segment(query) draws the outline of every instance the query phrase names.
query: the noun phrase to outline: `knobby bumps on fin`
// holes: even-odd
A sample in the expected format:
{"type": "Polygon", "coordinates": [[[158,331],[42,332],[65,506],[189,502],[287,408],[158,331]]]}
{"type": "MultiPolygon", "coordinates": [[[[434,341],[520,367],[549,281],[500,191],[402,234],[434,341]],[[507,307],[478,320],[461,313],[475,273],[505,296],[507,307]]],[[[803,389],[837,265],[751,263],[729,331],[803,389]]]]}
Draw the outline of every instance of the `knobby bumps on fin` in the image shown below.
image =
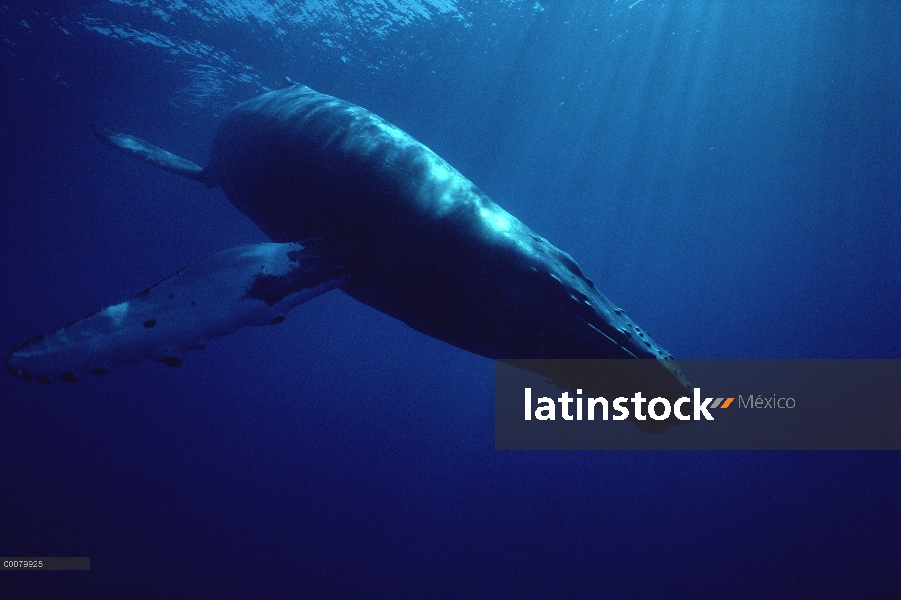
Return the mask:
{"type": "Polygon", "coordinates": [[[87,373],[104,374],[115,365],[137,363],[150,358],[178,367],[186,350],[203,348],[211,337],[227,335],[244,326],[280,323],[291,308],[342,285],[347,279],[343,271],[314,249],[295,243],[264,243],[236,247],[216,253],[184,269],[126,301],[106,308],[44,336],[40,336],[15,348],[5,360],[7,369],[22,379],[48,383],[56,379],[72,382],[87,373]]]}

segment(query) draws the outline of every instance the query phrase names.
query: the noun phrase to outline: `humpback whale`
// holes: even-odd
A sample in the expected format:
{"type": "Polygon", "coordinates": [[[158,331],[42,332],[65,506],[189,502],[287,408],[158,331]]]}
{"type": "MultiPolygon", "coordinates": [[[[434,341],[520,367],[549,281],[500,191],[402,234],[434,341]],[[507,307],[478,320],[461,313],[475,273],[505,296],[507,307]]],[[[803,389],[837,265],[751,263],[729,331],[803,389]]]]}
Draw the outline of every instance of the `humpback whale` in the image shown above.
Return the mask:
{"type": "Polygon", "coordinates": [[[215,136],[209,165],[204,168],[137,138],[95,126],[95,134],[103,142],[164,170],[221,189],[235,206],[261,228],[273,242],[241,246],[217,252],[128,299],[14,348],[4,361],[8,371],[27,381],[75,381],[87,373],[105,374],[115,365],[153,359],[178,367],[186,351],[203,348],[211,337],[226,335],[243,326],[280,323],[291,308],[335,288],[431,337],[492,359],[586,358],[645,359],[647,376],[675,395],[688,395],[691,388],[672,357],[598,290],[571,257],[493,202],[481,190],[423,144],[364,108],[289,81],[287,86],[238,105],[224,117],[215,136]]]}

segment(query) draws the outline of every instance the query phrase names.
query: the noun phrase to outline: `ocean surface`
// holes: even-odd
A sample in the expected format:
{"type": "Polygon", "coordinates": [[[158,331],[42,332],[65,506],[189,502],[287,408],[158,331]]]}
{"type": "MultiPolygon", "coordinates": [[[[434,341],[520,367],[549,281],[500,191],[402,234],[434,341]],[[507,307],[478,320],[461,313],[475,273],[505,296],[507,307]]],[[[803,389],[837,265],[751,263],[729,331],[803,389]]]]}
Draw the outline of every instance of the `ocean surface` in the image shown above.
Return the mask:
{"type": "MultiPolygon", "coordinates": [[[[236,104],[279,86],[284,76],[373,110],[435,150],[506,209],[573,256],[596,285],[677,358],[901,358],[901,4],[887,0],[559,0],[478,2],[462,0],[125,0],[0,2],[0,350],[133,295],[218,249],[267,240],[223,195],[117,154],[92,137],[91,122],[131,133],[203,165],[220,118],[236,104]]],[[[0,556],[90,556],[90,572],[0,572],[0,598],[16,598],[897,597],[901,589],[901,458],[897,452],[505,452],[494,450],[493,363],[420,334],[336,290],[298,307],[277,327],[246,328],[187,355],[178,370],[151,361],[71,384],[37,385],[0,373],[0,556]]]]}

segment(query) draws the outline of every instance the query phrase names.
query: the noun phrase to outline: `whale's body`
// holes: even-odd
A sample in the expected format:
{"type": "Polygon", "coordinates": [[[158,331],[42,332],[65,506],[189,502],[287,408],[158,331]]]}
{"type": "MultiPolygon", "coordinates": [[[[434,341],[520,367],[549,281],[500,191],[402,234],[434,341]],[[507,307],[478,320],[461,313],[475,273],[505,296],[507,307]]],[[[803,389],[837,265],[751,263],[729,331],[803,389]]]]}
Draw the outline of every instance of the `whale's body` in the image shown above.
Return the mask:
{"type": "Polygon", "coordinates": [[[689,385],[670,356],[592,285],[572,258],[529,229],[428,148],[386,121],[358,106],[297,84],[241,103],[224,118],[215,137],[210,165],[204,169],[129,136],[98,129],[101,140],[168,170],[222,188],[229,199],[276,243],[225,250],[129,300],[18,348],[7,359],[7,368],[23,378],[74,380],[86,371],[105,372],[114,364],[154,357],[176,365],[185,349],[203,346],[208,338],[248,324],[278,323],[289,308],[334,287],[430,336],[488,358],[651,358],[649,375],[679,394],[689,385]],[[192,326],[157,329],[157,313],[177,322],[181,313],[192,326]]]}

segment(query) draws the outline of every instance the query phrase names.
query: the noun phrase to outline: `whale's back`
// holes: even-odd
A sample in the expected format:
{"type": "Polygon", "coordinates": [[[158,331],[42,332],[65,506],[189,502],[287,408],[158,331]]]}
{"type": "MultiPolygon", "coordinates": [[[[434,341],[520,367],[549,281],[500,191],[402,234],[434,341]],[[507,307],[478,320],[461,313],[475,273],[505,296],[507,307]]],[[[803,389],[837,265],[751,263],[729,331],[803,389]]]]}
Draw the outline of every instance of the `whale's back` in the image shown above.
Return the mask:
{"type": "Polygon", "coordinates": [[[572,259],[494,203],[483,192],[432,151],[396,127],[360,107],[299,85],[267,94],[237,106],[223,121],[215,139],[211,168],[231,201],[277,242],[316,240],[348,270],[351,279],[341,288],[351,296],[431,336],[490,358],[656,358],[682,382],[681,374],[662,361],[668,355],[592,285],[572,259]]]}

